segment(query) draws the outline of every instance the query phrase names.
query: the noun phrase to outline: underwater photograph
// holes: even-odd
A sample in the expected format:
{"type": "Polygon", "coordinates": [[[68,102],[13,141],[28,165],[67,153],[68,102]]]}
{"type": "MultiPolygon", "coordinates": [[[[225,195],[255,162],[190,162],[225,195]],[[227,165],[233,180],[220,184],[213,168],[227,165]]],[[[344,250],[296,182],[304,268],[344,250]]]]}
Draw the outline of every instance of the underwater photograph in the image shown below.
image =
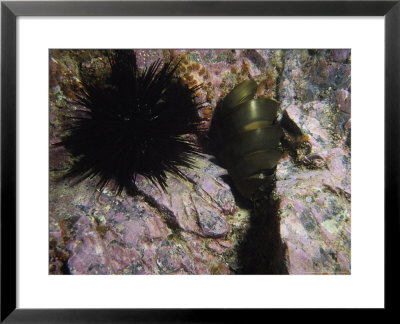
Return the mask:
{"type": "Polygon", "coordinates": [[[351,49],[49,49],[49,274],[64,275],[204,274],[209,275],[271,274],[351,275],[351,49]]]}

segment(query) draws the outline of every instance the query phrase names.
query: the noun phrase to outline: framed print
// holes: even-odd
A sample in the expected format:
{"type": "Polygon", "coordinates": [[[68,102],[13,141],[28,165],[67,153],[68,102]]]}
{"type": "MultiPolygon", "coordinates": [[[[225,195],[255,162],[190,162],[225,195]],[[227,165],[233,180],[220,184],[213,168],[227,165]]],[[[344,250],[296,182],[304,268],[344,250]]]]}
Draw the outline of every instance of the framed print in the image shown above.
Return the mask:
{"type": "Polygon", "coordinates": [[[246,1],[130,1],[122,2],[6,1],[2,3],[2,71],[1,132],[2,136],[1,261],[1,319],[6,322],[53,321],[85,322],[172,321],[197,321],[212,316],[214,321],[234,321],[238,310],[281,308],[391,308],[389,281],[394,281],[390,241],[398,235],[397,209],[399,46],[399,1],[246,1]]]}

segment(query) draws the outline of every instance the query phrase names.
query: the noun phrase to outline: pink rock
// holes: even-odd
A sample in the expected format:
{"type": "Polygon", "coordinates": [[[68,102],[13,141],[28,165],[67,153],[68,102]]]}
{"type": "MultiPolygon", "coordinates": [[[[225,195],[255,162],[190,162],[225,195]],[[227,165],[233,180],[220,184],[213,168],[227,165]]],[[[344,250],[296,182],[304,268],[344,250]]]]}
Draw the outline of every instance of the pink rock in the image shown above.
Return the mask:
{"type": "Polygon", "coordinates": [[[216,239],[216,242],[223,247],[228,249],[232,248],[232,242],[230,240],[222,239],[216,239]]]}
{"type": "Polygon", "coordinates": [[[350,216],[350,205],[347,199],[350,186],[349,153],[343,148],[335,148],[331,150],[322,151],[318,153],[326,162],[327,168],[319,170],[280,169],[277,176],[276,191],[280,198],[281,234],[283,240],[289,248],[288,253],[289,262],[288,269],[289,273],[337,273],[338,269],[344,274],[351,267],[340,263],[335,256],[340,251],[346,254],[350,254],[349,247],[342,248],[340,242],[350,241],[350,226],[347,221],[350,216]],[[303,262],[302,266],[296,263],[303,262]]]}
{"type": "Polygon", "coordinates": [[[349,91],[342,89],[335,91],[335,97],[338,108],[345,112],[349,114],[351,113],[351,96],[349,91]]]}
{"type": "Polygon", "coordinates": [[[211,250],[219,254],[224,254],[226,251],[226,249],[219,244],[218,243],[217,241],[213,240],[212,240],[207,243],[207,247],[211,250]]]}
{"type": "Polygon", "coordinates": [[[121,212],[120,212],[116,214],[114,218],[115,218],[116,221],[121,222],[125,220],[125,217],[123,213],[121,212]]]}
{"type": "Polygon", "coordinates": [[[338,261],[341,267],[343,275],[344,274],[350,274],[350,255],[339,252],[338,255],[338,261]]]}
{"type": "Polygon", "coordinates": [[[203,234],[207,237],[220,237],[225,235],[229,232],[230,228],[229,224],[220,216],[218,210],[203,206],[201,203],[202,200],[194,194],[192,194],[192,200],[197,212],[199,223],[203,234]]]}
{"type": "MultiPolygon", "coordinates": [[[[68,156],[66,150],[62,147],[57,147],[51,144],[54,144],[50,142],[50,151],[49,149],[50,155],[50,161],[49,166],[50,170],[56,170],[56,171],[65,169],[68,165],[67,161],[66,160],[68,156]]],[[[55,143],[59,141],[58,140],[54,140],[50,141],[55,143]]]]}
{"type": "Polygon", "coordinates": [[[351,52],[351,50],[349,49],[336,49],[331,51],[332,60],[337,62],[344,63],[347,61],[350,56],[351,52]]]}
{"type": "Polygon", "coordinates": [[[150,240],[156,239],[164,237],[168,234],[168,232],[163,223],[158,215],[153,215],[155,216],[146,219],[146,225],[148,233],[149,234],[147,234],[150,240]]]}
{"type": "Polygon", "coordinates": [[[304,252],[301,248],[295,245],[289,241],[287,243],[289,262],[289,273],[296,274],[314,274],[311,269],[312,269],[312,262],[308,254],[304,252]]]}

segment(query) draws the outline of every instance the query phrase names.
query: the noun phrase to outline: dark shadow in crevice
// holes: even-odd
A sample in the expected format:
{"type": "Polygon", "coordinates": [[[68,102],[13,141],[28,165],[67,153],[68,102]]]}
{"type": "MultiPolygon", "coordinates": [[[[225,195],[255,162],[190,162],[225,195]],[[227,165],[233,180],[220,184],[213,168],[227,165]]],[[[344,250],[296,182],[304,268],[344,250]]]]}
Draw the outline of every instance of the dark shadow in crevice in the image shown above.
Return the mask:
{"type": "MultiPolygon", "coordinates": [[[[280,216],[278,211],[279,205],[279,201],[274,201],[271,199],[264,199],[260,200],[255,203],[242,197],[236,189],[230,176],[224,175],[220,178],[229,185],[235,198],[236,205],[240,208],[251,210],[249,222],[249,228],[243,239],[236,248],[237,262],[232,270],[237,274],[288,274],[286,262],[286,246],[281,238],[280,231],[280,216]]],[[[212,136],[210,134],[199,139],[204,153],[214,156],[216,156],[219,151],[212,140],[212,136]]],[[[212,162],[224,168],[224,166],[217,158],[213,158],[212,162]]]]}
{"type": "Polygon", "coordinates": [[[255,204],[250,216],[250,226],[243,240],[239,245],[237,249],[237,253],[238,267],[237,274],[288,274],[286,259],[286,244],[281,240],[280,229],[280,217],[278,212],[279,202],[270,200],[261,200],[255,204]]]}
{"type": "Polygon", "coordinates": [[[69,269],[68,265],[68,261],[65,261],[61,267],[61,269],[60,269],[62,274],[67,275],[71,275],[70,269],[69,269]]]}
{"type": "Polygon", "coordinates": [[[249,200],[243,197],[242,196],[236,188],[229,174],[224,175],[220,176],[220,179],[229,186],[232,193],[235,199],[235,203],[238,208],[243,209],[252,209],[253,207],[253,203],[249,200]]]}

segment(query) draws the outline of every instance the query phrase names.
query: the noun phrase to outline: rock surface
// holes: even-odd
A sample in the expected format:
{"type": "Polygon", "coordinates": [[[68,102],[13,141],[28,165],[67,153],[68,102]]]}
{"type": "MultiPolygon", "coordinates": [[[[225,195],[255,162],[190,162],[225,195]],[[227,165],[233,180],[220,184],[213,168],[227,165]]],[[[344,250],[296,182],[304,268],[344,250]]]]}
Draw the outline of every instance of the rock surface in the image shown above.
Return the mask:
{"type": "MultiPolygon", "coordinates": [[[[83,51],[53,50],[50,54],[50,231],[50,274],[228,274],[243,273],[243,254],[251,256],[252,262],[263,256],[262,250],[275,250],[276,242],[258,239],[260,243],[243,250],[244,241],[264,236],[262,231],[254,235],[257,228],[252,222],[252,209],[258,207],[238,196],[225,170],[216,164],[214,158],[205,154],[197,159],[195,169],[181,169],[188,176],[189,182],[170,175],[166,192],[139,175],[137,182],[140,194],[132,198],[123,193],[119,196],[107,189],[101,194],[95,191],[96,179],[91,179],[74,186],[59,178],[72,162],[64,149],[53,147],[64,130],[65,117],[73,108],[68,102],[79,85],[78,65],[82,65],[94,77],[100,78],[109,71],[102,51],[83,51]]],[[[199,113],[207,127],[217,102],[239,82],[252,76],[258,83],[258,94],[281,100],[280,120],[286,132],[282,144],[285,154],[278,165],[276,173],[276,186],[270,198],[273,211],[265,212],[267,216],[277,218],[276,233],[284,248],[282,257],[267,255],[266,264],[282,263],[287,271],[270,271],[265,268],[265,273],[314,274],[351,274],[350,205],[351,196],[350,163],[351,101],[350,68],[350,50],[137,50],[138,66],[146,67],[156,59],[180,56],[182,65],[178,72],[188,85],[204,84],[196,100],[206,103],[199,113]]],[[[265,222],[257,222],[258,226],[266,226],[265,222]]]]}
{"type": "Polygon", "coordinates": [[[307,63],[302,66],[302,73],[296,71],[300,68],[297,62],[311,60],[303,57],[304,53],[297,51],[288,51],[283,81],[287,88],[281,97],[283,114],[283,118],[294,123],[308,139],[306,152],[299,150],[295,157],[288,156],[281,161],[277,168],[276,197],[279,201],[279,210],[281,221],[281,234],[283,241],[287,243],[288,272],[294,274],[350,274],[351,248],[350,222],[351,182],[350,165],[351,157],[349,141],[350,135],[350,67],[348,63],[350,53],[346,50],[336,50],[329,52],[324,52],[311,57],[313,64],[308,68],[316,71],[306,75],[307,63]],[[307,93],[307,99],[297,95],[307,93]]]}

